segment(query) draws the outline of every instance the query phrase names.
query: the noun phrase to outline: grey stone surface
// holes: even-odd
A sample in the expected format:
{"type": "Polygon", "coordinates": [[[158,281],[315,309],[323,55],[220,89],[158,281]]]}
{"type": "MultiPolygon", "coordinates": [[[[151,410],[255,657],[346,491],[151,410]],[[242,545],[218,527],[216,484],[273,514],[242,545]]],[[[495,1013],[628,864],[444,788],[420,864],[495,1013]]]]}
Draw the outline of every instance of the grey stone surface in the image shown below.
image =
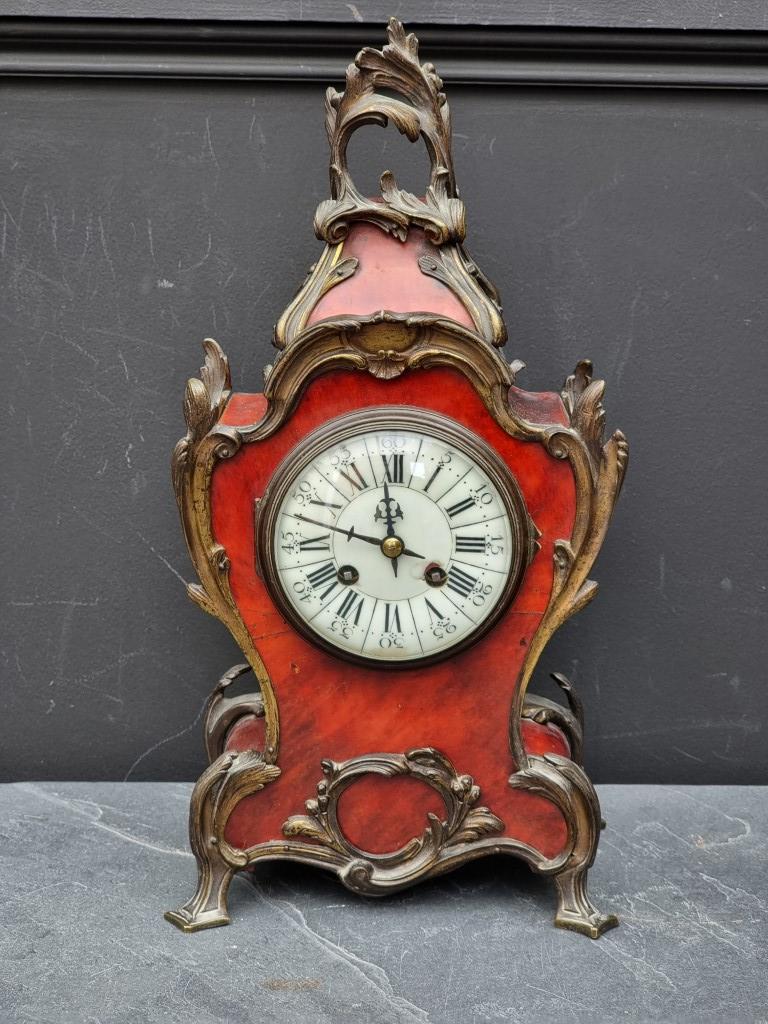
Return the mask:
{"type": "Polygon", "coordinates": [[[393,898],[370,902],[349,894],[333,878],[281,864],[260,868],[257,886],[236,878],[230,895],[233,925],[188,936],[163,921],[161,912],[188,897],[194,884],[194,863],[185,846],[188,784],[21,783],[1,787],[3,931],[0,938],[1,1020],[4,1024],[252,1024],[406,1024],[470,1024],[558,1022],[762,1022],[768,1020],[766,978],[768,878],[766,789],[741,787],[604,786],[599,789],[608,825],[592,875],[592,895],[601,908],[619,912],[622,925],[596,942],[552,928],[553,887],[510,860],[493,859],[393,898]]]}

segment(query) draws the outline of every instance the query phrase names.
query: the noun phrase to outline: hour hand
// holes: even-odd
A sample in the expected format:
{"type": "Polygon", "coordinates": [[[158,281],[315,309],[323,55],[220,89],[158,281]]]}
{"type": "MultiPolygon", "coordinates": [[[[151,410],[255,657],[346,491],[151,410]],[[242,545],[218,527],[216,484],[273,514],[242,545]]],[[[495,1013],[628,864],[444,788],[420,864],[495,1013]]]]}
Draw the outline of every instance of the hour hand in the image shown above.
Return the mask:
{"type": "Polygon", "coordinates": [[[415,552],[408,548],[404,548],[400,554],[413,557],[421,559],[424,559],[426,556],[415,552]]]}

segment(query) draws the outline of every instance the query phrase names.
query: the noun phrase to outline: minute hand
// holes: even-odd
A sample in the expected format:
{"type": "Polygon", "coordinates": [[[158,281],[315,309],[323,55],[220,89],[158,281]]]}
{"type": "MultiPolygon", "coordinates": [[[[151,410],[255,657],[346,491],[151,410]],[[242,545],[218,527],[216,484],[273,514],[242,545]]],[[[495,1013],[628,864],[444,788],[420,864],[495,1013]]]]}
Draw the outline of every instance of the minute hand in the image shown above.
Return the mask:
{"type": "MultiPolygon", "coordinates": [[[[391,506],[391,499],[386,478],[383,482],[384,499],[386,512],[386,525],[387,537],[391,538],[395,536],[395,532],[393,516],[391,506]]],[[[390,560],[395,578],[398,576],[398,556],[390,560]]]]}
{"type": "MultiPolygon", "coordinates": [[[[357,539],[380,547],[383,539],[357,533],[353,525],[348,529],[344,529],[324,523],[316,519],[299,514],[294,514],[295,518],[301,521],[316,525],[332,531],[340,533],[346,536],[348,541],[353,539],[357,539]]],[[[407,548],[403,548],[401,554],[407,555],[412,557],[421,558],[426,557],[407,548]]]]}

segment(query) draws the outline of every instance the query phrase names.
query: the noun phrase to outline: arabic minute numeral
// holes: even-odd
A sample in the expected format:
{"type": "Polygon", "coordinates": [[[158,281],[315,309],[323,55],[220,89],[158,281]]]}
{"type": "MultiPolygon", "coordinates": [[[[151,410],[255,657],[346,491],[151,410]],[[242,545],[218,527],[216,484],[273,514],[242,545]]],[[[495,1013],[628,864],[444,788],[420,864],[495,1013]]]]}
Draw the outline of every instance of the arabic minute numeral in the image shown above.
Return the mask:
{"type": "Polygon", "coordinates": [[[483,483],[480,487],[474,489],[472,492],[474,499],[477,504],[488,505],[493,501],[493,495],[489,492],[487,483],[483,483]]]}
{"type": "Polygon", "coordinates": [[[493,587],[489,584],[483,585],[478,582],[473,589],[472,594],[472,604],[478,607],[481,606],[492,592],[493,587]]]}
{"type": "Polygon", "coordinates": [[[297,505],[304,508],[309,505],[318,506],[323,506],[332,509],[342,509],[341,504],[320,500],[317,490],[306,480],[300,480],[292,496],[297,505]]]}
{"type": "Polygon", "coordinates": [[[349,464],[353,461],[352,454],[349,448],[344,446],[331,456],[330,461],[331,465],[334,469],[338,469],[339,466],[345,466],[349,464]]]}
{"type": "Polygon", "coordinates": [[[288,531],[281,531],[281,541],[282,539],[281,547],[283,551],[289,554],[295,553],[297,544],[295,533],[288,531]]]}

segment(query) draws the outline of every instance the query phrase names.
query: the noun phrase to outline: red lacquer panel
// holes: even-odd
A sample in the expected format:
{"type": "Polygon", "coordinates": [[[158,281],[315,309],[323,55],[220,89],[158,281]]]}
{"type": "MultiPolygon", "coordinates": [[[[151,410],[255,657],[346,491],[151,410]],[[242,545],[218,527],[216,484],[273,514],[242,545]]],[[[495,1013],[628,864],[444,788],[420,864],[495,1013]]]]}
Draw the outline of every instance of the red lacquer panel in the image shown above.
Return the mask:
{"type": "Polygon", "coordinates": [[[341,316],[364,316],[383,310],[401,313],[424,312],[438,313],[472,330],[474,324],[467,310],[451,289],[440,281],[421,272],[417,261],[422,254],[439,258],[438,249],[426,240],[423,230],[412,228],[403,243],[374,225],[361,223],[353,226],[343,245],[341,258],[355,257],[360,261],[353,275],[330,289],[314,307],[307,322],[309,326],[323,319],[341,316]]]}
{"type": "MultiPolygon", "coordinates": [[[[521,664],[547,604],[552,586],[552,543],[571,534],[575,505],[573,478],[568,463],[551,458],[540,445],[511,439],[491,418],[469,382],[455,370],[437,369],[408,373],[393,383],[349,371],[331,373],[311,383],[290,421],[266,441],[245,444],[233,458],[218,464],[212,478],[213,534],[231,559],[231,589],[272,680],[280,711],[280,779],[238,804],[227,826],[227,839],[239,848],[282,838],[281,824],[291,815],[303,812],[305,800],[314,796],[323,758],[338,761],[374,752],[400,753],[416,747],[435,746],[451,760],[458,772],[472,775],[481,790],[480,801],[505,822],[505,834],[530,844],[549,857],[558,853],[567,839],[561,813],[545,798],[509,788],[506,781],[515,768],[507,741],[509,710],[521,664]],[[391,404],[421,406],[453,418],[487,440],[515,474],[540,535],[542,549],[533,559],[514,603],[495,628],[470,649],[443,662],[425,667],[393,670],[356,666],[323,652],[297,635],[278,613],[255,569],[253,501],[262,495],[276,466],[307,434],[334,417],[356,409],[391,404]]],[[[403,845],[406,829],[422,832],[433,797],[429,789],[416,801],[410,779],[356,782],[343,797],[341,826],[372,852],[385,852],[403,845]]],[[[524,723],[525,742],[531,752],[568,752],[562,734],[555,728],[524,723]]],[[[223,422],[243,426],[259,419],[264,408],[262,396],[232,395],[223,422]]],[[[528,419],[563,419],[558,396],[528,396],[528,419]]],[[[241,749],[254,739],[244,725],[230,736],[230,747],[241,749]]]]}

